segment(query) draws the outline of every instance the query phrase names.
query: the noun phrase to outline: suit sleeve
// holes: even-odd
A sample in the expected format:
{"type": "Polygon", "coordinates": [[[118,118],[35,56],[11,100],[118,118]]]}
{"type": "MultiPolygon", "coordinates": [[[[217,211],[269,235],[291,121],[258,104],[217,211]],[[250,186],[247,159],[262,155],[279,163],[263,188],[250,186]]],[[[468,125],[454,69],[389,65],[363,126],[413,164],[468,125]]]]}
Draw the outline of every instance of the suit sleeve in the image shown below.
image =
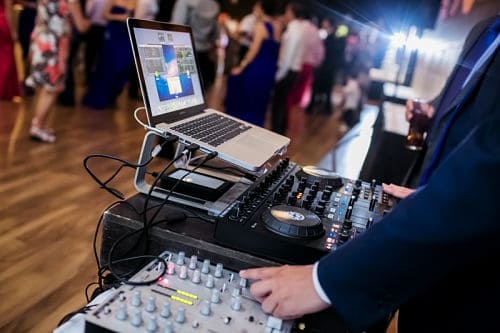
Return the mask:
{"type": "Polygon", "coordinates": [[[439,167],[429,181],[427,185],[402,201],[383,219],[366,232],[320,260],[318,267],[318,279],[333,306],[354,332],[360,331],[383,319],[402,304],[449,276],[454,270],[465,267],[480,258],[500,249],[500,211],[496,203],[496,192],[500,185],[500,110],[492,110],[492,115],[476,128],[439,167]]]}

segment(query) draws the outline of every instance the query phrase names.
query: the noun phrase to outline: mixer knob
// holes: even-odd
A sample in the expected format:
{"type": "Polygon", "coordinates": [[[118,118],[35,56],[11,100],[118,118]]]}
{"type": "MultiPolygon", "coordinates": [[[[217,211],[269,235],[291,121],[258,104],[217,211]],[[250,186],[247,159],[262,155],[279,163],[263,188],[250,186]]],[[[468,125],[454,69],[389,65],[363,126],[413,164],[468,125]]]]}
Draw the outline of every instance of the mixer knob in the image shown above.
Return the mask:
{"type": "Polygon", "coordinates": [[[126,304],[122,303],[119,307],[117,312],[116,317],[118,320],[122,321],[126,320],[128,316],[126,304]]]}
{"type": "Polygon", "coordinates": [[[313,201],[315,196],[309,192],[309,193],[306,197],[305,199],[306,201],[311,202],[313,201]]]}
{"type": "Polygon", "coordinates": [[[325,206],[326,208],[327,202],[328,201],[323,200],[319,200],[318,204],[322,206],[325,206]]]}
{"type": "Polygon", "coordinates": [[[201,268],[201,273],[206,274],[208,274],[210,270],[210,261],[209,259],[205,259],[203,262],[202,269],[201,268]]]}
{"type": "Polygon", "coordinates": [[[315,192],[317,192],[319,188],[319,183],[318,181],[316,185],[316,181],[315,184],[311,186],[311,190],[315,192]]]}
{"type": "Polygon", "coordinates": [[[182,251],[178,253],[178,255],[177,259],[176,264],[180,266],[184,265],[185,252],[182,251]]]}
{"type": "Polygon", "coordinates": [[[241,297],[239,296],[232,298],[231,303],[231,308],[236,311],[240,311],[241,307],[241,297]]]}
{"type": "Polygon", "coordinates": [[[329,185],[325,186],[325,191],[330,191],[330,193],[333,192],[333,186],[329,185]]]}
{"type": "Polygon", "coordinates": [[[132,296],[131,303],[131,305],[137,307],[141,305],[142,304],[140,291],[135,291],[132,296]]]}
{"type": "Polygon", "coordinates": [[[348,230],[352,229],[352,221],[349,219],[345,219],[343,223],[342,227],[344,230],[348,230]]]}
{"type": "Polygon", "coordinates": [[[374,218],[370,217],[367,222],[366,226],[367,230],[373,223],[373,219],[374,218]]]}
{"type": "Polygon", "coordinates": [[[349,240],[350,236],[348,230],[342,230],[339,235],[338,242],[339,244],[343,244],[345,242],[349,240]]]}
{"type": "Polygon", "coordinates": [[[223,264],[219,263],[217,263],[214,274],[215,277],[218,278],[222,277],[223,269],[223,264]]]}
{"type": "Polygon", "coordinates": [[[353,207],[352,206],[348,206],[345,216],[345,219],[350,219],[352,215],[352,214],[353,207]]]}
{"type": "Polygon", "coordinates": [[[325,207],[326,206],[320,205],[318,204],[315,209],[315,213],[319,215],[322,215],[324,213],[325,207]]]}
{"type": "Polygon", "coordinates": [[[133,315],[132,317],[131,324],[136,327],[137,327],[141,326],[143,322],[142,315],[140,310],[136,310],[133,315]]]}
{"type": "Polygon", "coordinates": [[[192,277],[192,282],[196,284],[199,284],[201,280],[201,274],[200,270],[195,270],[192,277]]]}
{"type": "Polygon", "coordinates": [[[167,321],[166,323],[165,321],[165,327],[163,333],[174,333],[174,329],[173,324],[171,321],[167,321]]]}
{"type": "Polygon", "coordinates": [[[209,316],[211,313],[211,305],[210,301],[206,300],[204,300],[201,308],[200,313],[205,316],[209,316]]]}
{"type": "Polygon", "coordinates": [[[287,203],[289,205],[294,206],[296,204],[297,200],[295,196],[292,196],[288,198],[287,203]]]}
{"type": "Polygon", "coordinates": [[[187,277],[187,270],[186,266],[181,266],[179,274],[179,278],[182,279],[186,279],[187,277]]]}
{"type": "Polygon", "coordinates": [[[205,287],[209,288],[213,288],[214,284],[214,276],[212,275],[208,275],[207,278],[207,280],[205,284],[205,287]]]}
{"type": "Polygon", "coordinates": [[[156,301],[154,297],[149,297],[148,300],[148,302],[145,309],[148,312],[154,312],[156,309],[156,301]]]}
{"type": "Polygon", "coordinates": [[[175,263],[174,263],[170,261],[167,264],[167,273],[168,275],[172,275],[175,274],[175,263]]]}
{"type": "Polygon", "coordinates": [[[277,331],[281,331],[283,322],[282,319],[277,318],[273,316],[269,316],[266,324],[266,328],[270,328],[273,329],[273,332],[277,331]]]}
{"type": "Polygon", "coordinates": [[[170,315],[170,304],[169,302],[165,302],[162,307],[160,314],[160,316],[164,318],[168,318],[170,315]]]}
{"type": "Polygon", "coordinates": [[[308,210],[308,208],[309,210],[311,206],[311,202],[307,201],[303,201],[302,204],[302,206],[303,208],[308,210]]]}
{"type": "Polygon", "coordinates": [[[378,199],[375,195],[370,202],[369,207],[369,211],[373,211],[377,202],[378,202],[378,199]]]}
{"type": "Polygon", "coordinates": [[[186,311],[185,308],[179,308],[176,315],[175,320],[176,322],[181,324],[185,322],[186,315],[186,311]]]}
{"type": "Polygon", "coordinates": [[[151,316],[146,328],[148,332],[156,332],[157,328],[158,330],[158,325],[156,316],[152,315],[154,316],[151,316]]]}
{"type": "Polygon", "coordinates": [[[209,300],[213,303],[219,303],[220,301],[220,294],[219,290],[215,289],[213,289],[212,291],[211,300],[209,300]]]}
{"type": "Polygon", "coordinates": [[[322,197],[320,197],[324,200],[329,200],[331,196],[332,192],[331,190],[324,190],[322,194],[322,197]]]}
{"type": "Polygon", "coordinates": [[[232,293],[232,297],[238,297],[241,293],[240,289],[238,288],[234,288],[236,289],[233,289],[232,293]]]}
{"type": "Polygon", "coordinates": [[[355,181],[355,186],[357,187],[361,187],[362,185],[362,181],[358,179],[355,181]]]}
{"type": "Polygon", "coordinates": [[[197,257],[196,255],[192,255],[190,258],[189,267],[189,269],[193,269],[192,270],[196,269],[197,263],[197,257]]]}
{"type": "Polygon", "coordinates": [[[246,288],[247,286],[247,279],[243,278],[241,278],[239,282],[239,286],[242,288],[246,288]]]}

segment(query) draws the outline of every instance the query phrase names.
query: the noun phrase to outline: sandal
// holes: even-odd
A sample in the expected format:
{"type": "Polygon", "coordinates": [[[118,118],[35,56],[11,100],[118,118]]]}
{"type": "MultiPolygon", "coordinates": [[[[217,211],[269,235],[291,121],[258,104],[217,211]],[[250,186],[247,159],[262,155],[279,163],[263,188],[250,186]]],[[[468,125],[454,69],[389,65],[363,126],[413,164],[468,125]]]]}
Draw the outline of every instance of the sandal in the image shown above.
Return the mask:
{"type": "Polygon", "coordinates": [[[54,143],[56,139],[56,138],[53,133],[49,130],[44,129],[34,126],[33,125],[30,129],[30,135],[31,139],[42,142],[47,143],[54,143]]]}

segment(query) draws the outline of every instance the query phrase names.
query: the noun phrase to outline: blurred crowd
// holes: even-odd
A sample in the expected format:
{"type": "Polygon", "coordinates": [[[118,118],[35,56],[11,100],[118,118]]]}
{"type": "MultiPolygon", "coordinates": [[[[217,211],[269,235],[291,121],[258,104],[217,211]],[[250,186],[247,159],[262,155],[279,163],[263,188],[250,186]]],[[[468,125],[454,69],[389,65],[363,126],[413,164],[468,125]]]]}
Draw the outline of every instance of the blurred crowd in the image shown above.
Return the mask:
{"type": "Polygon", "coordinates": [[[335,15],[330,10],[319,13],[302,1],[261,0],[256,2],[251,11],[239,19],[230,16],[218,0],[34,0],[28,1],[0,0],[0,99],[10,100],[17,96],[37,95],[30,131],[31,138],[52,144],[56,139],[54,132],[48,125],[48,119],[55,103],[70,106],[79,104],[98,110],[114,106],[118,97],[127,86],[128,97],[136,99],[140,93],[126,26],[126,18],[131,17],[190,25],[193,30],[197,59],[206,92],[213,84],[220,64],[218,54],[224,54],[222,74],[227,78],[227,89],[224,102],[225,112],[263,127],[269,118],[269,128],[285,135],[287,130],[302,119],[299,115],[305,113],[330,115],[335,108],[333,104],[341,107],[343,120],[350,127],[356,123],[368,89],[370,68],[380,66],[386,45],[382,37],[383,24],[368,26],[357,25],[347,16],[335,15]],[[18,42],[22,50],[25,77],[19,77],[14,60],[14,45],[18,42]],[[84,92],[79,101],[75,96],[75,82],[84,84],[84,92]],[[15,20],[14,6],[20,10],[15,20]],[[339,98],[333,99],[334,90],[339,98]]]}

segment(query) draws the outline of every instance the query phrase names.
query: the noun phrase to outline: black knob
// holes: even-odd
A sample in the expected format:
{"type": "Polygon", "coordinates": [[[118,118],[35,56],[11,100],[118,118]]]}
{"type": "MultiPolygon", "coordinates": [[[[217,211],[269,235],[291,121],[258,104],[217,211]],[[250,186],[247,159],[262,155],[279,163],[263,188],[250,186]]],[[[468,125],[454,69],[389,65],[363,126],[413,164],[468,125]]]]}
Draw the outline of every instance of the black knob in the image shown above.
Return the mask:
{"type": "Polygon", "coordinates": [[[370,217],[367,222],[366,227],[367,230],[373,223],[373,219],[374,218],[370,217]]]}
{"type": "Polygon", "coordinates": [[[343,223],[342,228],[344,230],[351,230],[352,228],[352,221],[349,219],[345,219],[343,223]]]}
{"type": "Polygon", "coordinates": [[[308,194],[305,199],[307,202],[312,202],[314,199],[314,195],[310,194],[308,194]]]}
{"type": "Polygon", "coordinates": [[[319,215],[322,215],[324,213],[325,207],[326,206],[320,205],[318,204],[315,209],[315,213],[319,215]]]}
{"type": "Polygon", "coordinates": [[[347,230],[342,230],[338,235],[338,242],[339,244],[343,244],[345,242],[349,240],[350,236],[349,231],[347,230]]]}
{"type": "Polygon", "coordinates": [[[352,214],[353,207],[352,206],[348,206],[345,216],[345,219],[350,219],[352,215],[352,214]]]}
{"type": "Polygon", "coordinates": [[[296,204],[297,200],[295,196],[292,196],[288,198],[287,203],[288,204],[294,206],[296,204]]]}
{"type": "Polygon", "coordinates": [[[332,192],[331,190],[324,190],[322,194],[322,199],[325,200],[329,200],[331,196],[332,192]]]}

